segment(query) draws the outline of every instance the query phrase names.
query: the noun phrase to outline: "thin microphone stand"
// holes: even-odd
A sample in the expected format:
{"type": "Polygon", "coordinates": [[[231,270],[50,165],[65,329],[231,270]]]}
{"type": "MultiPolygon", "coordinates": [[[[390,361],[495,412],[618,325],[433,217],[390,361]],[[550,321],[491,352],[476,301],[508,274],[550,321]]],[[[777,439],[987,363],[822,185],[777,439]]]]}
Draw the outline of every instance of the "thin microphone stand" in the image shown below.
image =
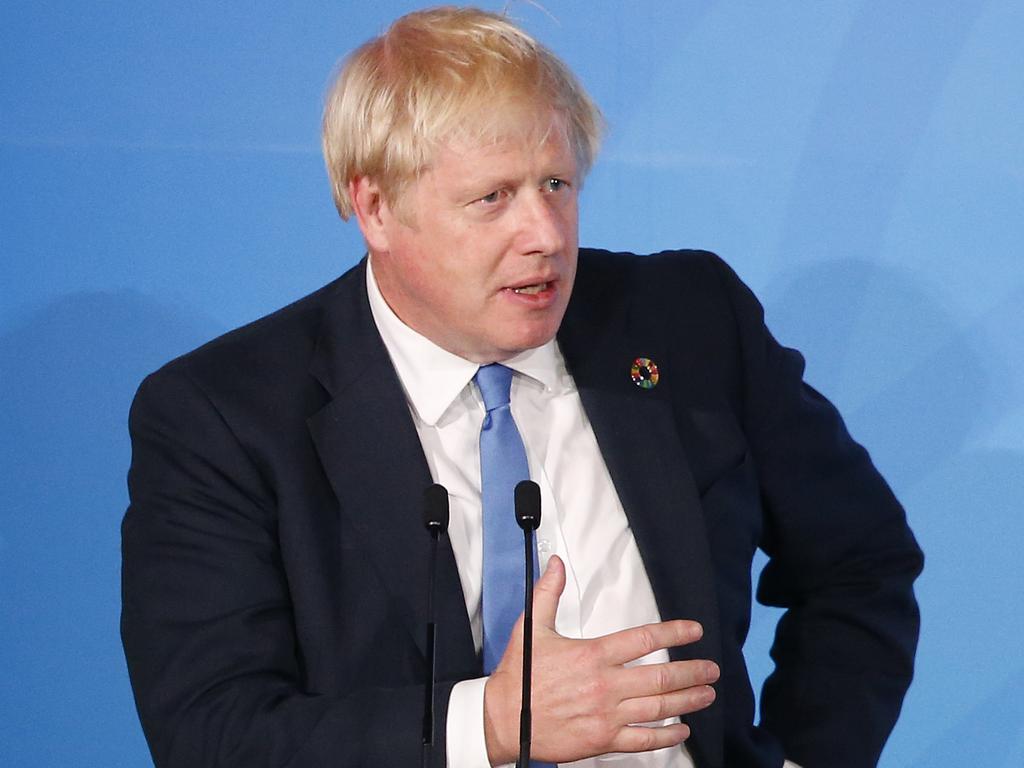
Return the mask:
{"type": "Polygon", "coordinates": [[[525,591],[524,622],[523,626],[524,636],[522,670],[522,702],[520,718],[520,754],[517,768],[528,768],[530,761],[532,730],[531,686],[532,680],[532,642],[534,574],[532,536],[532,530],[524,530],[526,574],[525,591]]]}
{"type": "Polygon", "coordinates": [[[449,519],[448,491],[441,484],[434,484],[426,489],[424,496],[424,523],[431,537],[431,543],[428,576],[426,654],[427,670],[424,700],[424,711],[422,729],[422,766],[426,768],[430,765],[434,743],[435,717],[434,689],[436,672],[435,667],[436,624],[434,620],[434,603],[438,545],[440,538],[447,530],[449,519]]]}
{"type": "Polygon", "coordinates": [[[522,700],[520,718],[520,752],[515,768],[529,768],[532,736],[532,708],[531,704],[533,620],[534,566],[533,533],[540,525],[540,488],[535,482],[527,480],[518,483],[515,489],[515,509],[517,522],[524,532],[525,576],[525,584],[523,636],[522,683],[522,700]]]}

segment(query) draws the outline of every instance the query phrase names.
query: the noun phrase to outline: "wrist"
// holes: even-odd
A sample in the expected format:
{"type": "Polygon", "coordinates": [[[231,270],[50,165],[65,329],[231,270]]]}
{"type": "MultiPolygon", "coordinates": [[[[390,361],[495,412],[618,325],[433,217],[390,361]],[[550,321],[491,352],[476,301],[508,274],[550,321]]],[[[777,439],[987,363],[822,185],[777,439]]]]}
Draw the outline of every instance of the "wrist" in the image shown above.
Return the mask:
{"type": "Polygon", "coordinates": [[[516,687],[508,685],[507,675],[497,671],[489,677],[484,689],[484,731],[488,760],[493,767],[515,762],[518,756],[518,719],[516,687]]]}

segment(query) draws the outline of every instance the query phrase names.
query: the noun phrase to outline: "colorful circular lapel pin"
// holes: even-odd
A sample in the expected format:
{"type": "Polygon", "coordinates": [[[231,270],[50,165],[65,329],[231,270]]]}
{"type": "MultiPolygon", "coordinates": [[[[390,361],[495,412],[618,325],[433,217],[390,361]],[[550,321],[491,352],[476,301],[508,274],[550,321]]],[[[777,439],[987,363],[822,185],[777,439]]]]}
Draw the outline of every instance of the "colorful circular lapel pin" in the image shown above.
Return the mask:
{"type": "Polygon", "coordinates": [[[660,376],[659,370],[657,364],[651,359],[644,357],[638,357],[633,362],[630,371],[630,375],[633,382],[639,387],[646,390],[654,388],[658,383],[660,376]]]}

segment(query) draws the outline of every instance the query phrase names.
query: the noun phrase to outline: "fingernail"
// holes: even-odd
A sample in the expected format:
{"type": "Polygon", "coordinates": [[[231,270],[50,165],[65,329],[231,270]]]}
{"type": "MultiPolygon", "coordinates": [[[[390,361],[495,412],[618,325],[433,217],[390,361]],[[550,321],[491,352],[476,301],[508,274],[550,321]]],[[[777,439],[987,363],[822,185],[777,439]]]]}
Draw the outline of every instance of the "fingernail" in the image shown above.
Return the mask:
{"type": "Polygon", "coordinates": [[[718,680],[720,676],[720,668],[713,662],[707,662],[705,669],[705,677],[708,682],[714,682],[718,680]]]}

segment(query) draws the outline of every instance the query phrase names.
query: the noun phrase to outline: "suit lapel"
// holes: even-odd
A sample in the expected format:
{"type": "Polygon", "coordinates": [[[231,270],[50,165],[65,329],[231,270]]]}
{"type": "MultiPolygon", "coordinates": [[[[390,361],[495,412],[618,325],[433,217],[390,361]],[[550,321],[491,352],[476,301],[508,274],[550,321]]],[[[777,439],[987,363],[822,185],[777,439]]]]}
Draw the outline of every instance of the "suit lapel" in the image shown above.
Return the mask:
{"type": "MultiPolygon", "coordinates": [[[[339,504],[339,513],[347,517],[379,571],[379,576],[407,619],[407,628],[425,654],[427,583],[429,563],[429,537],[422,523],[422,493],[433,482],[400,382],[373,322],[365,289],[365,261],[342,282],[326,313],[324,326],[310,370],[333,397],[330,402],[308,420],[309,429],[339,504]]],[[[447,536],[439,545],[435,620],[438,626],[437,675],[446,677],[477,672],[477,660],[454,555],[447,536]]]]}
{"type": "MultiPolygon", "coordinates": [[[[673,369],[671,351],[662,334],[642,330],[653,323],[631,316],[629,307],[613,300],[598,301],[583,281],[577,287],[558,336],[560,348],[574,380],[640,551],[662,617],[700,620],[705,634],[699,643],[671,651],[673,659],[702,658],[721,660],[717,597],[702,509],[679,434],[671,397],[674,376],[684,374],[673,369]],[[630,367],[636,357],[647,357],[659,364],[660,382],[652,389],[642,389],[631,380],[630,367]]],[[[694,733],[688,745],[701,766],[721,765],[723,730],[721,706],[717,705],[685,718],[694,733]]]]}

